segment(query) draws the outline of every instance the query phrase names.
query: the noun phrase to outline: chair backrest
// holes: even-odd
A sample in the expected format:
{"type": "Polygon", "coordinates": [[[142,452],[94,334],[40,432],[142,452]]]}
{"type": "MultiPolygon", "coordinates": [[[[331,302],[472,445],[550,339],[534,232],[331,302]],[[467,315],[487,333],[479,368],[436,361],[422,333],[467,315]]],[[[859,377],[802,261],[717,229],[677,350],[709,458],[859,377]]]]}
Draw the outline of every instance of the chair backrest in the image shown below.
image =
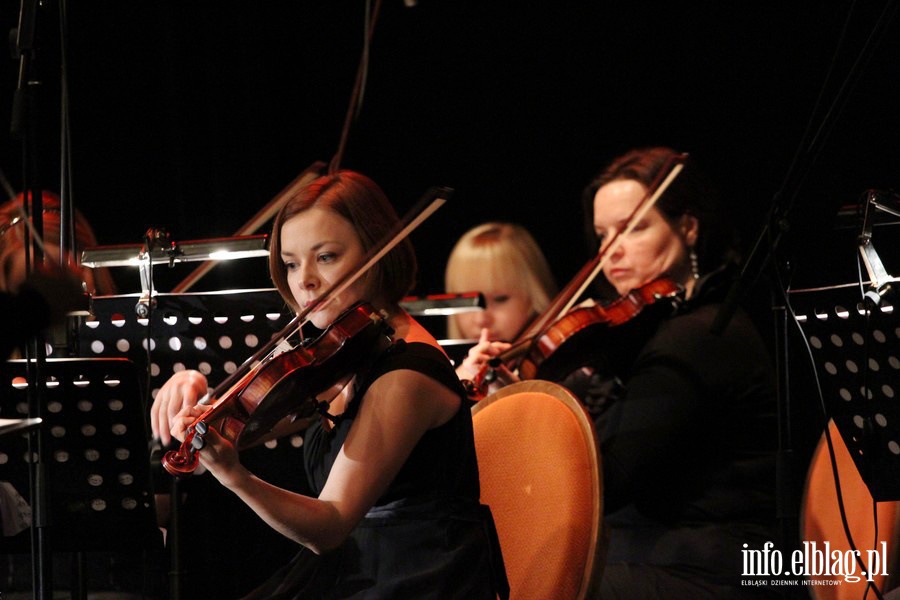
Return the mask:
{"type": "Polygon", "coordinates": [[[496,525],[509,581],[512,600],[583,599],[598,581],[603,561],[600,533],[602,501],[598,444],[592,421],[577,399],[562,386],[543,381],[526,381],[505,387],[473,406],[474,435],[480,475],[482,502],[490,506],[496,525]]]}
{"type": "MultiPolygon", "coordinates": [[[[870,550],[877,551],[883,563],[872,578],[879,590],[885,591],[895,582],[889,581],[897,564],[898,536],[900,532],[898,525],[900,502],[878,502],[877,507],[877,541],[872,497],[860,474],[834,422],[829,420],[829,429],[833,447],[848,528],[866,569],[855,564],[855,575],[861,576],[858,582],[849,581],[842,575],[830,576],[811,574],[810,579],[828,579],[841,582],[836,585],[810,585],[810,593],[816,600],[862,600],[866,593],[867,579],[859,573],[868,568],[870,550]],[[886,556],[881,555],[884,547],[886,556]]],[[[804,542],[816,544],[816,550],[824,551],[826,541],[830,554],[839,551],[846,557],[851,548],[845,532],[840,513],[830,454],[824,432],[814,453],[808,470],[801,511],[801,537],[804,542]]],[[[867,598],[874,598],[875,594],[870,590],[867,598]]]]}

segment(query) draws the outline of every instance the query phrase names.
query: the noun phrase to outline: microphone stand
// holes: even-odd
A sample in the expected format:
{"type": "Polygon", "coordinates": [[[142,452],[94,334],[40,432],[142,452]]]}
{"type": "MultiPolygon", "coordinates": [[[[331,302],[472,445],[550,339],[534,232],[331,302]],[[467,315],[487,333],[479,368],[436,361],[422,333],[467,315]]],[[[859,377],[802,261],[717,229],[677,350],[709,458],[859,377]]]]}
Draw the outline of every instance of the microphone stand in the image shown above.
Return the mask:
{"type": "MultiPolygon", "coordinates": [[[[11,137],[22,141],[24,206],[31,219],[34,235],[28,226],[24,228],[26,273],[32,272],[43,260],[40,236],[43,232],[43,205],[38,167],[37,138],[36,92],[40,84],[33,72],[35,53],[34,35],[37,16],[38,0],[21,0],[15,47],[16,57],[19,61],[19,75],[14,97],[10,131],[11,137]]],[[[35,428],[28,433],[30,490],[33,513],[31,532],[32,581],[33,597],[40,600],[49,600],[52,596],[52,558],[50,538],[49,483],[42,428],[35,428]]],[[[26,345],[26,358],[28,386],[28,413],[30,419],[40,419],[45,394],[43,371],[45,370],[46,348],[42,335],[37,335],[26,345]]]]}

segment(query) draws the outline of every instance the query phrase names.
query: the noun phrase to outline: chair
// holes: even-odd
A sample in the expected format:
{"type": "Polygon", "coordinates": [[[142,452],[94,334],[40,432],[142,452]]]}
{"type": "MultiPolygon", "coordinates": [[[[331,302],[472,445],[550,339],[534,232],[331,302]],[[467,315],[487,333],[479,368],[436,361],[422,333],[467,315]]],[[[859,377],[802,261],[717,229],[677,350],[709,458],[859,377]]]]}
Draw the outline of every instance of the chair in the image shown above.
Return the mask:
{"type": "MultiPolygon", "coordinates": [[[[900,509],[900,502],[880,502],[877,506],[878,536],[876,541],[872,496],[859,474],[856,466],[834,422],[829,420],[829,429],[834,450],[842,497],[849,529],[856,547],[860,552],[863,564],[867,563],[867,550],[881,549],[881,541],[886,543],[887,563],[873,579],[878,589],[884,592],[897,582],[888,581],[898,565],[897,557],[900,509]]],[[[801,537],[804,542],[815,542],[817,549],[824,550],[826,541],[831,552],[838,551],[845,553],[851,550],[840,516],[831,459],[824,432],[811,460],[803,496],[801,515],[801,537]]],[[[864,576],[857,582],[848,581],[841,575],[828,576],[811,574],[809,578],[840,580],[840,584],[831,586],[821,585],[810,586],[810,594],[817,600],[863,600],[868,582],[864,576]]],[[[855,569],[857,576],[863,569],[856,564],[855,569]]],[[[875,598],[874,594],[870,591],[867,598],[875,598]]]]}
{"type": "Polygon", "coordinates": [[[490,506],[495,520],[513,600],[584,599],[599,581],[603,560],[603,546],[600,542],[602,501],[598,444],[592,421],[576,398],[565,388],[546,381],[525,381],[505,387],[476,404],[472,409],[476,450],[479,466],[482,502],[490,506]]]}

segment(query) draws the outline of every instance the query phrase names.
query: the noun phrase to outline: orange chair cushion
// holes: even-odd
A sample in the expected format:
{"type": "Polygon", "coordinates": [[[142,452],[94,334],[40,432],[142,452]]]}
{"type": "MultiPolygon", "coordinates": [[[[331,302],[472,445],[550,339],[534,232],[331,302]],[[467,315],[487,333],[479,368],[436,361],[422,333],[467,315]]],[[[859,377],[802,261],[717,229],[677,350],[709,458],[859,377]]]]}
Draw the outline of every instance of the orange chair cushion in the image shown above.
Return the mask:
{"type": "Polygon", "coordinates": [[[483,408],[474,415],[475,439],[480,473],[482,502],[490,506],[495,519],[513,598],[571,598],[577,595],[582,586],[591,542],[591,523],[599,508],[592,492],[592,468],[587,441],[577,419],[563,403],[550,395],[532,392],[524,392],[509,396],[483,408]]]}

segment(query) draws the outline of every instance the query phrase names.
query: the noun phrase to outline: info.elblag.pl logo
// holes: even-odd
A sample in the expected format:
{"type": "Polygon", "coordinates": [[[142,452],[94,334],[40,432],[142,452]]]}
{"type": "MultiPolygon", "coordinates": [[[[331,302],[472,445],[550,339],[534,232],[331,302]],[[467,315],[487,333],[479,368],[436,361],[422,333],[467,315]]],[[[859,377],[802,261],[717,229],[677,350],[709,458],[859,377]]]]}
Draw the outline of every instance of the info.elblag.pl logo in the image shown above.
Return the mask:
{"type": "MultiPolygon", "coordinates": [[[[846,550],[832,549],[826,540],[822,548],[815,542],[803,542],[803,548],[795,550],[790,554],[790,564],[786,564],[782,552],[774,547],[774,543],[766,542],[761,550],[749,549],[748,544],[743,544],[742,557],[743,577],[797,577],[814,578],[790,584],[799,585],[827,584],[823,581],[816,581],[816,577],[839,577],[848,582],[858,582],[863,578],[871,582],[877,576],[887,576],[887,553],[886,542],[880,542],[880,548],[865,551],[865,556],[860,550],[846,550]]],[[[757,584],[768,585],[778,585],[779,580],[760,580],[757,584]]]]}

